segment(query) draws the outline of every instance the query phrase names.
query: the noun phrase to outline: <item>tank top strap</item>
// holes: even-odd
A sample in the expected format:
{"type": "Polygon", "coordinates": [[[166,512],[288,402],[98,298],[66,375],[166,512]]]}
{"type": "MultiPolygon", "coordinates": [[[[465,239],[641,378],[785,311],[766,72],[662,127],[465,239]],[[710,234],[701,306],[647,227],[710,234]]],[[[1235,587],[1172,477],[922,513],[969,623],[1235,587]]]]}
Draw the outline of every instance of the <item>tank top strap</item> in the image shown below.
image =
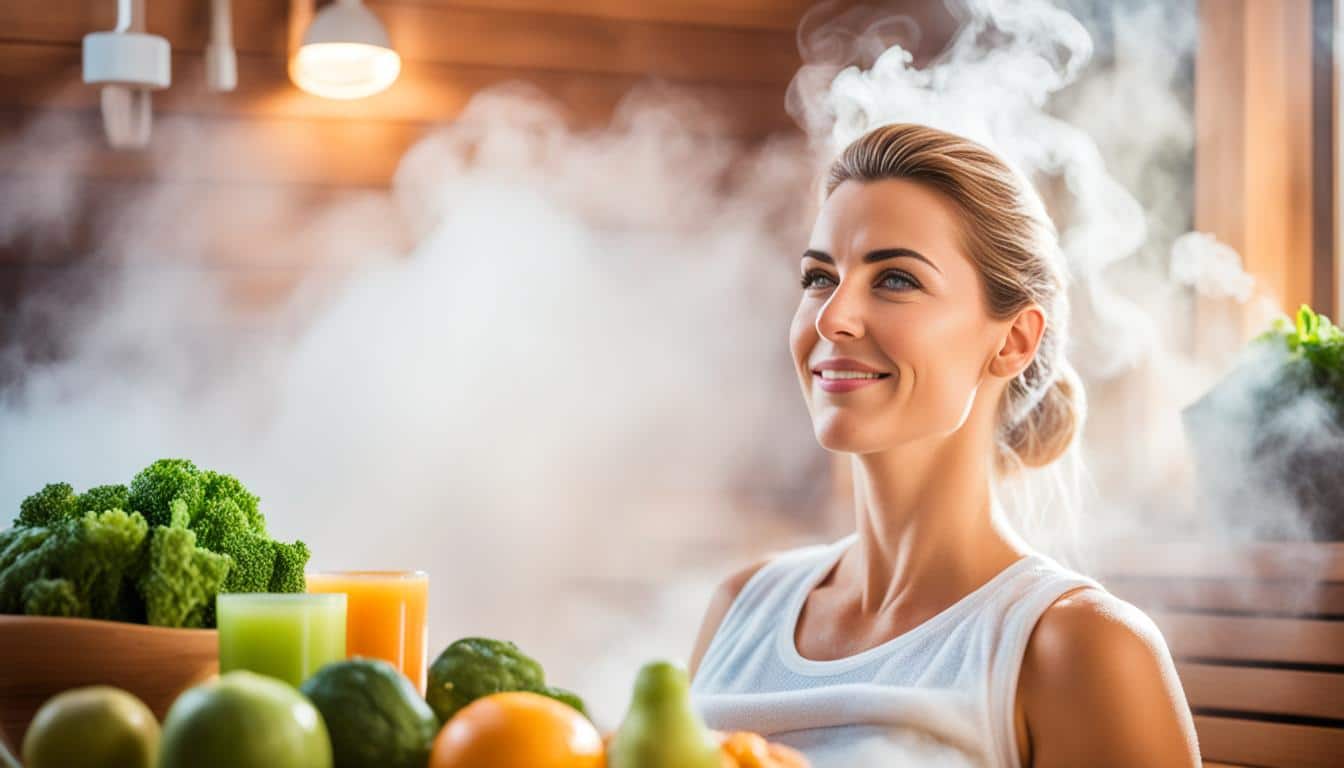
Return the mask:
{"type": "Polygon", "coordinates": [[[1031,556],[1030,566],[1020,576],[1020,589],[1004,607],[1000,632],[990,663],[988,686],[988,712],[998,765],[1020,767],[1015,718],[1016,696],[1021,667],[1031,635],[1043,614],[1062,597],[1083,588],[1103,589],[1098,582],[1066,568],[1047,556],[1036,554],[1031,556]]]}
{"type": "Polygon", "coordinates": [[[835,542],[811,545],[774,553],[748,580],[730,606],[705,652],[692,685],[693,692],[700,682],[719,678],[723,671],[720,667],[731,658],[735,649],[742,643],[757,643],[762,638],[773,637],[773,628],[784,615],[786,608],[798,590],[806,587],[815,570],[833,561],[841,550],[856,538],[856,534],[851,534],[835,542]]]}

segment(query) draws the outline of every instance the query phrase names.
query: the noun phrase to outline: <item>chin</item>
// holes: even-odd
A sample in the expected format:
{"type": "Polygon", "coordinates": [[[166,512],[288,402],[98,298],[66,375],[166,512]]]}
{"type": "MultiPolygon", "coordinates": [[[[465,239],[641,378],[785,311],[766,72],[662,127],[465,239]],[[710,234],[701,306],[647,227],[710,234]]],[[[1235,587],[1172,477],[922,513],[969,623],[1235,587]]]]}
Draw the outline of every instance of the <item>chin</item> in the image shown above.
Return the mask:
{"type": "Polygon", "coordinates": [[[838,453],[857,454],[870,453],[881,449],[880,441],[865,433],[864,425],[851,418],[845,418],[837,413],[814,420],[814,434],[819,444],[826,450],[838,453]]]}

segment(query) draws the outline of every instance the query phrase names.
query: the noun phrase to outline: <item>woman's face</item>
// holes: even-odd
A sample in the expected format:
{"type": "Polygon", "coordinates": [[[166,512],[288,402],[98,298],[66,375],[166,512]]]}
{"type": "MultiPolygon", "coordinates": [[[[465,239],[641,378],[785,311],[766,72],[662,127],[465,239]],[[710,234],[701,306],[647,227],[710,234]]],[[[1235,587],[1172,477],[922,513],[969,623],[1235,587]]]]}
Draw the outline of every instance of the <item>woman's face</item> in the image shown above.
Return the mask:
{"type": "Polygon", "coordinates": [[[843,181],[822,206],[801,264],[803,292],[791,329],[791,349],[817,439],[828,450],[858,454],[882,451],[906,443],[945,436],[959,429],[966,420],[1008,324],[987,316],[979,274],[962,247],[960,212],[953,202],[931,189],[909,180],[891,179],[873,182],[843,181]]]}

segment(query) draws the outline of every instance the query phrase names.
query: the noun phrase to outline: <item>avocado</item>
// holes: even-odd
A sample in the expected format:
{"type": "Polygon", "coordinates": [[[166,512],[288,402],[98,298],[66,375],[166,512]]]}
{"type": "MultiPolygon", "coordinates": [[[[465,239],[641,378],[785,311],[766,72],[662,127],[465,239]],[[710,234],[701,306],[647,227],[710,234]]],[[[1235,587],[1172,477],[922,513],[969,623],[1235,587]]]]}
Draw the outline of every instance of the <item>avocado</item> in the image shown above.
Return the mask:
{"type": "Polygon", "coordinates": [[[325,665],[303,683],[301,690],[320,712],[330,734],[335,768],[425,768],[439,725],[436,716],[406,677],[387,661],[357,658],[325,665]]]}
{"type": "Polygon", "coordinates": [[[679,665],[665,661],[655,661],[644,666],[638,674],[630,706],[611,743],[608,754],[608,768],[721,768],[722,762],[719,744],[691,706],[688,674],[679,665]]]}

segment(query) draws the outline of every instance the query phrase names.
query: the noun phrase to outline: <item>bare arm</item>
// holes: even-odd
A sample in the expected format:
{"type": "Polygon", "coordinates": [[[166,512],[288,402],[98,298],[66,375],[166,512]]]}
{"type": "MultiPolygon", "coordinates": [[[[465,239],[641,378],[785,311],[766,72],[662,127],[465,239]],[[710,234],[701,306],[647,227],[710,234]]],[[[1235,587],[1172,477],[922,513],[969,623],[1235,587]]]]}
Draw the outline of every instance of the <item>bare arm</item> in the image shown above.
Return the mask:
{"type": "Polygon", "coordinates": [[[689,667],[690,678],[694,679],[700,663],[711,641],[735,599],[753,575],[765,565],[765,560],[733,573],[718,586],[710,600],[690,658],[689,667]]]}
{"type": "Polygon", "coordinates": [[[1019,739],[1024,764],[1036,768],[1060,768],[1083,765],[1101,768],[1142,765],[1148,768],[1198,768],[1200,761],[1192,716],[1164,639],[1152,621],[1134,606],[1099,590],[1087,589],[1066,596],[1045,612],[1030,638],[1018,686],[1019,739]]]}

